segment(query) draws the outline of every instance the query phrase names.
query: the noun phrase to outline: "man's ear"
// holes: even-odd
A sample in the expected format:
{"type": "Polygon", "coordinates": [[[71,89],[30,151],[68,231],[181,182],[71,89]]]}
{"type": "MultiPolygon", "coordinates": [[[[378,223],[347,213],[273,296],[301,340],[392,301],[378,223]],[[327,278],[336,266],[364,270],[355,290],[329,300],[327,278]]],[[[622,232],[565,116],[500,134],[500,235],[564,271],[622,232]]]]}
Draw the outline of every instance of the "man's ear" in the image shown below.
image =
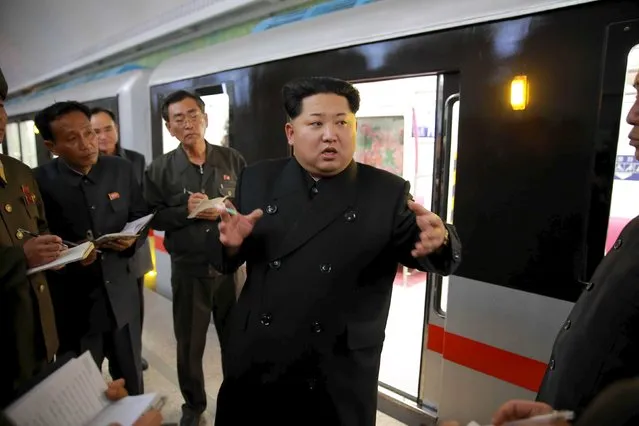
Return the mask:
{"type": "Polygon", "coordinates": [[[47,140],[45,140],[44,143],[47,149],[53,154],[57,156],[58,156],[58,152],[57,152],[55,143],[51,141],[47,140]]]}

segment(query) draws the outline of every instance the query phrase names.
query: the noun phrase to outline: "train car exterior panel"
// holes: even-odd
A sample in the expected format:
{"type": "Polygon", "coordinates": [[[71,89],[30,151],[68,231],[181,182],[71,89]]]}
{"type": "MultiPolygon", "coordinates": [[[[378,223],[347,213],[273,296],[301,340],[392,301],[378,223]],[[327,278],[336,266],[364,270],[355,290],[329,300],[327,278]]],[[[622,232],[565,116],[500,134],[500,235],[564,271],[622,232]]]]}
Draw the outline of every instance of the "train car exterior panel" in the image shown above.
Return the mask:
{"type": "MultiPolygon", "coordinates": [[[[248,162],[288,154],[288,148],[283,134],[284,112],[272,106],[279,98],[279,89],[287,80],[301,75],[327,74],[353,81],[369,80],[450,71],[460,71],[462,99],[457,166],[455,221],[464,242],[465,259],[459,270],[460,276],[571,301],[575,300],[581,289],[578,283],[592,266],[585,264],[587,246],[603,254],[605,239],[600,235],[586,242],[586,229],[590,225],[605,229],[608,223],[588,222],[591,205],[591,183],[593,179],[612,178],[613,169],[601,171],[607,176],[592,177],[600,87],[599,82],[606,37],[606,28],[611,23],[639,16],[639,5],[630,1],[602,1],[520,18],[296,57],[153,88],[154,98],[178,87],[200,87],[232,80],[235,94],[232,101],[231,145],[243,152],[248,162]],[[512,111],[508,104],[507,91],[511,77],[525,73],[531,82],[531,100],[527,111],[512,111]]],[[[601,209],[600,197],[594,199],[593,209],[601,209]]],[[[157,117],[154,131],[161,125],[157,117]]]]}

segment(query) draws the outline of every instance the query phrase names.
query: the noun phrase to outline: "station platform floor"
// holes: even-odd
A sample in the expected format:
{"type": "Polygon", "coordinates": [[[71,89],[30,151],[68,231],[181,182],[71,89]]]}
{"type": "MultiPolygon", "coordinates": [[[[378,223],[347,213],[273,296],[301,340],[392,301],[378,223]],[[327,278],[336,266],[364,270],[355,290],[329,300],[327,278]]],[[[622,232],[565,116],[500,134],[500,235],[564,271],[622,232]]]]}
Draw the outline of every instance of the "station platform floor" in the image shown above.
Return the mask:
{"type": "MultiPolygon", "coordinates": [[[[176,367],[176,343],[173,330],[171,301],[161,295],[145,288],[145,313],[143,339],[143,355],[149,363],[149,368],[144,372],[145,392],[158,392],[166,395],[168,400],[163,410],[164,423],[180,422],[182,398],[179,390],[176,367]]],[[[208,405],[204,420],[200,425],[212,426],[216,405],[216,396],[222,381],[221,366],[221,360],[218,341],[214,326],[212,322],[208,332],[204,358],[203,362],[208,405]]],[[[400,426],[404,424],[378,411],[376,424],[380,426],[400,426]]],[[[108,365],[105,361],[102,369],[105,380],[110,380],[108,372],[108,365]]]]}

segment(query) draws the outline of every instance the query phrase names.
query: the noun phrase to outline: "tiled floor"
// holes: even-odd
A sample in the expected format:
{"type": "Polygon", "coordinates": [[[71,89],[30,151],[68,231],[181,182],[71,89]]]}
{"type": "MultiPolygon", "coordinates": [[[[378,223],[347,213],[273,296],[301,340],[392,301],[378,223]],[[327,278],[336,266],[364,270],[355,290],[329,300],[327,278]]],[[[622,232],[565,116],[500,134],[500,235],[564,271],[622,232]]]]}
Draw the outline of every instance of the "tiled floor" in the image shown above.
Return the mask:
{"type": "MultiPolygon", "coordinates": [[[[168,397],[168,401],[163,410],[165,422],[179,422],[181,411],[182,398],[178,386],[176,367],[176,354],[171,312],[171,302],[157,293],[146,290],[145,297],[145,313],[143,343],[143,355],[151,365],[144,375],[146,392],[160,392],[168,397]]],[[[215,410],[216,395],[222,380],[219,346],[214,327],[212,323],[208,333],[204,361],[204,369],[208,402],[206,425],[213,425],[213,414],[215,410]]],[[[405,425],[378,411],[377,420],[377,426],[398,426],[405,425]]],[[[104,376],[108,380],[108,364],[103,365],[104,376]]]]}

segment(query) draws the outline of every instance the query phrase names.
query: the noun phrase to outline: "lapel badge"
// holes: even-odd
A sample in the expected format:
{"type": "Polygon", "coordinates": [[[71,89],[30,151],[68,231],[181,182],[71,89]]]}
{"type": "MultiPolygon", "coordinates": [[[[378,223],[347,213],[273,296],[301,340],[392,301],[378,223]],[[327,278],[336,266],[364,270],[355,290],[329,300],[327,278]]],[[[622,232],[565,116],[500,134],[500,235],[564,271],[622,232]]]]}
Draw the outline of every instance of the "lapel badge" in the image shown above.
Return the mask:
{"type": "Polygon", "coordinates": [[[120,194],[117,192],[112,192],[108,194],[108,199],[112,201],[120,198],[120,194]]]}
{"type": "Polygon", "coordinates": [[[22,185],[21,188],[22,192],[24,196],[25,202],[27,205],[35,203],[36,199],[35,195],[31,193],[30,189],[28,185],[22,185]]]}
{"type": "Polygon", "coordinates": [[[8,204],[5,204],[4,208],[6,212],[11,213],[13,209],[11,205],[11,204],[6,203],[8,204]]]}
{"type": "Polygon", "coordinates": [[[230,176],[225,174],[224,176],[223,174],[223,180],[226,181],[230,181],[230,176]]]}

